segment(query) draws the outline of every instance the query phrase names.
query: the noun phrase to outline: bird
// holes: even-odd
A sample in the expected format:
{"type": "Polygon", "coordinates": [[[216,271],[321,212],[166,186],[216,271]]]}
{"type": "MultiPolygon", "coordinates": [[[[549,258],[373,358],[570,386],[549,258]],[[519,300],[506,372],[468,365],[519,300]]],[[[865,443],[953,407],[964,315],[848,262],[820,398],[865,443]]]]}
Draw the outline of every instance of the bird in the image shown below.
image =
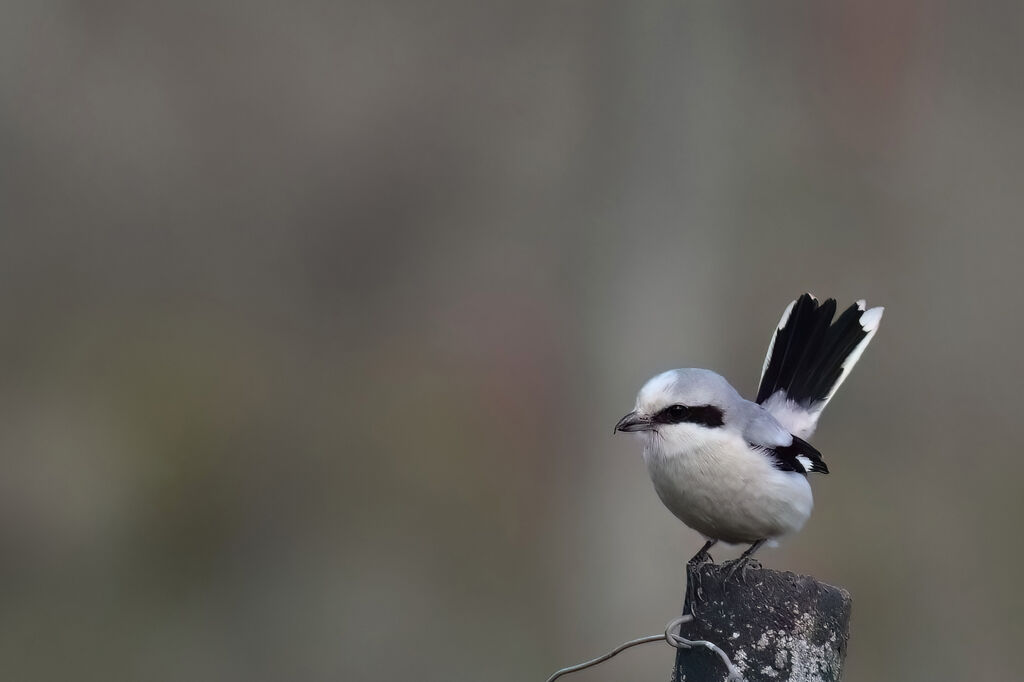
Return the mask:
{"type": "Polygon", "coordinates": [[[619,420],[612,431],[634,434],[643,441],[643,458],[658,497],[673,515],[705,538],[705,544],[688,563],[688,569],[711,560],[709,551],[717,542],[750,545],[730,567],[726,581],[740,568],[744,574],[752,555],[765,543],[800,531],[812,512],[813,497],[807,474],[830,472],[819,451],[808,442],[822,413],[861,356],[878,329],[884,307],[867,308],[865,300],[857,301],[836,317],[837,303],[830,298],[821,303],[807,292],[787,306],[768,346],[755,399],[747,401],[723,376],[706,369],[689,368],[668,370],[649,379],[638,392],[634,409],[619,420]]]}

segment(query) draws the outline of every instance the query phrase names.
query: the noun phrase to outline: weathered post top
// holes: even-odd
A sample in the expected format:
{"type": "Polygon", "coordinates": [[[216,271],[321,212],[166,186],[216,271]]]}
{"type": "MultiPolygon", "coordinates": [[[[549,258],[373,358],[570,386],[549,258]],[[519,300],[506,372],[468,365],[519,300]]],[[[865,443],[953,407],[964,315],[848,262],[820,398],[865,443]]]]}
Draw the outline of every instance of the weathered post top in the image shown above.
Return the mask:
{"type": "MultiPolygon", "coordinates": [[[[692,568],[692,574],[701,595],[696,607],[696,620],[682,625],[681,636],[713,641],[726,652],[748,682],[834,682],[839,681],[848,643],[852,598],[845,590],[818,581],[811,577],[749,566],[745,583],[738,573],[723,585],[728,568],[710,563],[692,568]]],[[[678,649],[671,682],[719,682],[726,678],[720,659],[699,649],[678,649]]],[[[684,613],[691,611],[688,601],[684,606],[684,613]]]]}

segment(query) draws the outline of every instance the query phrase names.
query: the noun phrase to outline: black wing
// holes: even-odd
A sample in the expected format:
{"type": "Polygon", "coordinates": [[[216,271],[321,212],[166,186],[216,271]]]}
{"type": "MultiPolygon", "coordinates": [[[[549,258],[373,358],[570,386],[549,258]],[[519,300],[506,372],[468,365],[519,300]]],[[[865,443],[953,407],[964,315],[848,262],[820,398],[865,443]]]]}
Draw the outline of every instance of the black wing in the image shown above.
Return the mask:
{"type": "Polygon", "coordinates": [[[829,470],[822,458],[821,453],[803,439],[793,436],[793,444],[786,446],[770,446],[751,444],[751,446],[772,458],[777,468],[784,471],[793,471],[804,474],[811,472],[828,474],[829,470]]]}

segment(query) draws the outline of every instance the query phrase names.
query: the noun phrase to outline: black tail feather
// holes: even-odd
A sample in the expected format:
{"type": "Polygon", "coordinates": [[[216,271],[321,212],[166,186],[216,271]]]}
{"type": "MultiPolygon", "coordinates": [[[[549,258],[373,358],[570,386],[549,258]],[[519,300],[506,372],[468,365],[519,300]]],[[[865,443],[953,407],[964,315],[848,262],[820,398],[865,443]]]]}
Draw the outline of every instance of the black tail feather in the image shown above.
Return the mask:
{"type": "Polygon", "coordinates": [[[782,327],[776,331],[771,353],[761,380],[756,401],[762,403],[779,390],[784,390],[790,400],[805,405],[825,400],[843,374],[843,363],[869,333],[859,322],[862,311],[856,304],[849,307],[832,323],[837,307],[834,299],[828,299],[819,305],[813,297],[805,293],[794,304],[782,327]]]}

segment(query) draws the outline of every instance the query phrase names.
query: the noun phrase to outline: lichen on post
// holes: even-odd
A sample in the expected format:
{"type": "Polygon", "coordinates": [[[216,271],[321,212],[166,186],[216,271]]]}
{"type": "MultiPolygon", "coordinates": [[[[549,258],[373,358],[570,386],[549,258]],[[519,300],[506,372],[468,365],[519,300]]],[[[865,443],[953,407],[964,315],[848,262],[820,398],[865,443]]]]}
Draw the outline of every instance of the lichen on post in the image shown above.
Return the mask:
{"type": "MultiPolygon", "coordinates": [[[[693,569],[700,597],[696,606],[696,619],[684,625],[681,634],[686,638],[712,640],[727,653],[748,682],[834,682],[839,681],[848,644],[851,597],[845,590],[818,581],[812,577],[759,568],[753,563],[746,571],[745,581],[738,573],[725,582],[727,567],[708,563],[693,569]]],[[[716,682],[725,679],[725,673],[720,660],[705,651],[678,649],[671,682],[716,682]]],[[[687,602],[683,613],[691,611],[687,602]]]]}

